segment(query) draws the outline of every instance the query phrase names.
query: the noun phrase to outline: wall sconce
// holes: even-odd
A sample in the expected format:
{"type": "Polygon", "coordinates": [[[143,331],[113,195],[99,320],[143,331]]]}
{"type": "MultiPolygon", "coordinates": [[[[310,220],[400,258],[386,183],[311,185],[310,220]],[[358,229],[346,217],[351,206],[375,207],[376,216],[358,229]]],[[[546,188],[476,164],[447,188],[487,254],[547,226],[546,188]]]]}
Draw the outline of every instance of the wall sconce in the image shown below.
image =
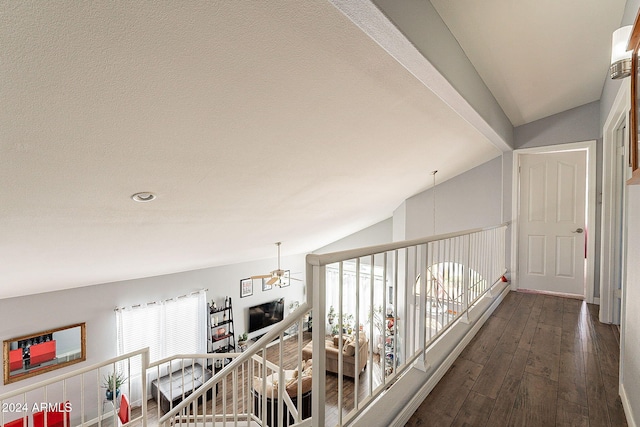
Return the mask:
{"type": "Polygon", "coordinates": [[[630,76],[631,72],[631,58],[632,52],[631,50],[627,51],[627,48],[632,27],[631,25],[617,29],[613,34],[612,41],[612,47],[610,73],[612,79],[621,79],[630,76]]]}

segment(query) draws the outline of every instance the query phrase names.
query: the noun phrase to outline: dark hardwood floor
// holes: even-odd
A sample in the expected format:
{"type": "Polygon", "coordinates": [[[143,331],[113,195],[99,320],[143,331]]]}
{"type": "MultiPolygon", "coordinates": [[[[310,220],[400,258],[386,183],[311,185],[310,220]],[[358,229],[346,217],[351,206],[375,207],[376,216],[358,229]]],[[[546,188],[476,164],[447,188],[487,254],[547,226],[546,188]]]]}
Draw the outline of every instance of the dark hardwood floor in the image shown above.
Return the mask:
{"type": "Polygon", "coordinates": [[[407,426],[492,426],[606,426],[619,427],[627,425],[618,391],[619,335],[618,328],[598,322],[598,307],[578,300],[524,293],[511,292],[493,314],[408,422],[407,426]]]}

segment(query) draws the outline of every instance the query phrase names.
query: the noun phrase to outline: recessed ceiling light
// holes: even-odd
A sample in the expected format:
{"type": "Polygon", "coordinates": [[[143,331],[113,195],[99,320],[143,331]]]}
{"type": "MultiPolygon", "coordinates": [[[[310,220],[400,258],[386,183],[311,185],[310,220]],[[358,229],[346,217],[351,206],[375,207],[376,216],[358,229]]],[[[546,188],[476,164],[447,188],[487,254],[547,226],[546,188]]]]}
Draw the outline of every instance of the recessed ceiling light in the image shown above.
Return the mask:
{"type": "Polygon", "coordinates": [[[140,192],[132,195],[131,197],[134,201],[139,202],[148,202],[152,201],[156,199],[156,195],[150,192],[140,192]]]}

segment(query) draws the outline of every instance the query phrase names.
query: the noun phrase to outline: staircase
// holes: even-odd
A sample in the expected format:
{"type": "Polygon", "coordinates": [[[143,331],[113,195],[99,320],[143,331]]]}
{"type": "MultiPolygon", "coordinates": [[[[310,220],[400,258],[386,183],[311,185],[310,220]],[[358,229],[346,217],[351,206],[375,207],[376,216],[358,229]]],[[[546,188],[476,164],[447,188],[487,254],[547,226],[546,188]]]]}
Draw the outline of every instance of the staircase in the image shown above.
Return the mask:
{"type": "MultiPolygon", "coordinates": [[[[505,272],[505,235],[507,223],[499,226],[323,255],[308,255],[306,273],[307,301],[242,353],[219,353],[178,355],[153,363],[148,362],[148,350],[142,350],[91,366],[0,396],[1,405],[31,401],[36,394],[43,400],[72,401],[71,425],[118,425],[117,405],[106,406],[98,383],[102,374],[115,371],[134,372],[132,366],[139,366],[144,375],[128,376],[127,390],[138,388],[158,402],[165,402],[166,414],[159,403],[154,414],[148,413],[146,398],[131,404],[141,406],[141,414],[124,424],[147,426],[152,418],[161,427],[175,424],[235,426],[403,425],[509,289],[501,280],[505,272]],[[340,349],[330,367],[334,372],[327,373],[327,304],[337,306],[337,332],[334,346],[340,349]],[[353,370],[345,365],[354,359],[366,359],[366,368],[353,377],[345,375],[353,370]],[[195,375],[199,367],[223,365],[212,377],[195,375]],[[312,313],[314,321],[312,339],[304,332],[305,318],[312,313]],[[168,377],[169,388],[163,392],[157,380],[168,377]],[[378,328],[374,319],[384,313],[383,329],[378,328]],[[312,349],[312,361],[305,360],[303,349],[312,349]],[[327,282],[327,268],[337,271],[327,282]],[[350,342],[366,342],[366,346],[353,345],[348,349],[350,342]],[[292,326],[301,333],[286,335],[292,326]],[[329,288],[332,300],[327,302],[329,288]]],[[[2,424],[13,419],[2,413],[2,424]]]]}

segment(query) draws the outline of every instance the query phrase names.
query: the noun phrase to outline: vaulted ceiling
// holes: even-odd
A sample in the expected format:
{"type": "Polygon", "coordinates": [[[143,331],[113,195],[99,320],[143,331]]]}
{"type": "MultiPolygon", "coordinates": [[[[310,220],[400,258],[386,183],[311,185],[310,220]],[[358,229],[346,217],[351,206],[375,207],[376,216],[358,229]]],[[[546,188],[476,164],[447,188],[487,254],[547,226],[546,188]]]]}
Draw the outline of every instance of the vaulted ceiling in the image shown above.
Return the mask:
{"type": "Polygon", "coordinates": [[[462,48],[515,127],[582,105],[599,100],[609,64],[612,32],[620,26],[626,0],[589,1],[579,0],[537,0],[521,1],[499,0],[478,1],[474,0],[431,0],[434,6],[460,44],[462,48]]]}
{"type": "MultiPolygon", "coordinates": [[[[439,169],[439,179],[448,179],[501,154],[497,147],[329,2],[87,2],[19,2],[0,0],[0,196],[0,298],[181,271],[275,256],[273,242],[283,241],[283,254],[308,252],[386,218],[405,199],[429,187],[431,170],[439,169]],[[158,199],[149,203],[135,203],[129,196],[140,191],[153,191],[158,199]]],[[[546,23],[566,19],[558,7],[549,6],[525,34],[514,30],[516,22],[490,21],[479,11],[464,15],[449,2],[433,0],[444,19],[512,122],[519,124],[597,99],[606,71],[608,48],[599,46],[583,58],[596,71],[575,90],[563,97],[557,91],[573,83],[570,75],[526,89],[543,69],[563,67],[558,53],[547,49],[546,23]],[[520,49],[528,51],[540,68],[520,70],[523,54],[511,57],[520,49]],[[506,34],[513,39],[506,51],[484,45],[506,34]]],[[[573,25],[567,31],[580,33],[563,49],[580,52],[594,42],[585,36],[595,29],[573,25]]],[[[603,12],[592,2],[580,7],[620,22],[620,1],[603,12]]],[[[481,3],[492,11],[505,1],[493,0],[481,3]]],[[[609,38],[599,26],[597,40],[609,38]]]]}

